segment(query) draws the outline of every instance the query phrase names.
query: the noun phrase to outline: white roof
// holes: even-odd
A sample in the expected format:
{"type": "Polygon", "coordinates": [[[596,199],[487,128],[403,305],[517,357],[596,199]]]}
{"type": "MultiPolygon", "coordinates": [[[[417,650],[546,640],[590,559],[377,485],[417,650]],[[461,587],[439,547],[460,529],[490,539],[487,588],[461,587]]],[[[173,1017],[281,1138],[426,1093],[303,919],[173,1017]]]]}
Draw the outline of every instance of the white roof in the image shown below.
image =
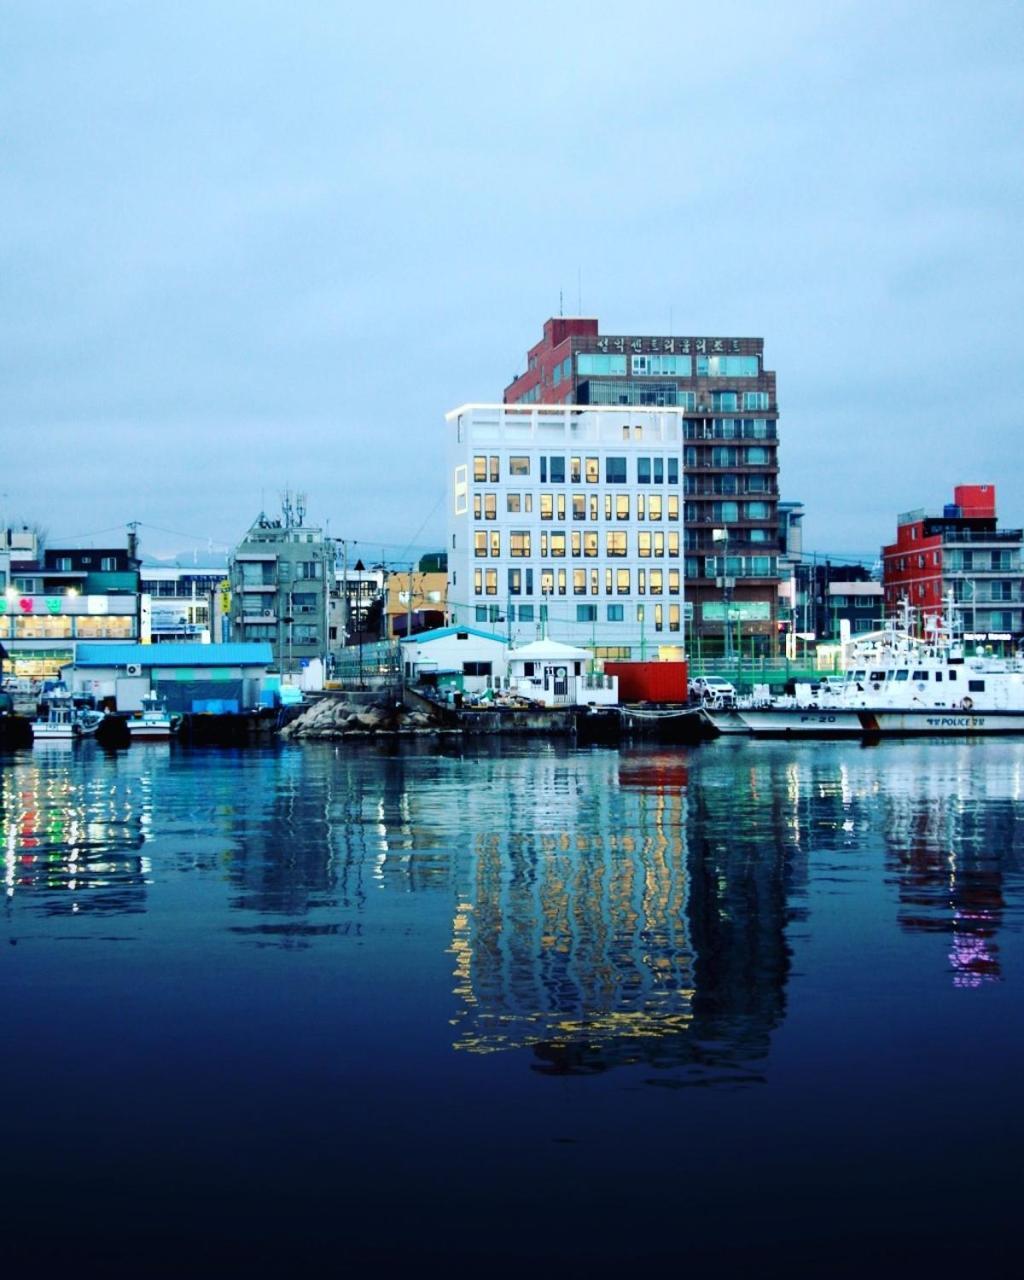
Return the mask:
{"type": "Polygon", "coordinates": [[[854,581],[850,582],[829,582],[828,587],[829,595],[860,595],[864,596],[875,595],[881,596],[883,592],[882,584],[874,581],[854,581]]]}
{"type": "Polygon", "coordinates": [[[589,651],[546,639],[542,639],[512,650],[508,654],[509,661],[574,661],[589,660],[590,655],[589,651]]]}

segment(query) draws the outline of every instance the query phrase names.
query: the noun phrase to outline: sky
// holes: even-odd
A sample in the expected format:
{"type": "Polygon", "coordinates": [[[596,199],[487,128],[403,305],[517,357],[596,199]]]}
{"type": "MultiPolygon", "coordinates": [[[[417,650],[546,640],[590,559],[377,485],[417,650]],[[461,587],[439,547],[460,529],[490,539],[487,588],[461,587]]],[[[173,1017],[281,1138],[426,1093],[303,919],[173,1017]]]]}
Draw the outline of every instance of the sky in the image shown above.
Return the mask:
{"type": "Polygon", "coordinates": [[[0,520],[40,526],[54,542],[121,542],[127,521],[138,520],[146,554],[198,556],[236,544],[262,509],[277,515],[283,488],[306,492],[310,520],[355,543],[356,557],[399,560],[445,543],[443,413],[464,402],[497,401],[551,314],[596,314],[605,333],[760,336],[779,383],[781,497],[806,503],[805,547],[837,556],[875,556],[905,509],[941,510],[956,483],[995,483],[1002,526],[1024,524],[1024,459],[1019,445],[1024,389],[1020,311],[1024,290],[1024,8],[1016,3],[883,2],[548,4],[391,3],[387,8],[312,0],[0,0],[0,520]]]}

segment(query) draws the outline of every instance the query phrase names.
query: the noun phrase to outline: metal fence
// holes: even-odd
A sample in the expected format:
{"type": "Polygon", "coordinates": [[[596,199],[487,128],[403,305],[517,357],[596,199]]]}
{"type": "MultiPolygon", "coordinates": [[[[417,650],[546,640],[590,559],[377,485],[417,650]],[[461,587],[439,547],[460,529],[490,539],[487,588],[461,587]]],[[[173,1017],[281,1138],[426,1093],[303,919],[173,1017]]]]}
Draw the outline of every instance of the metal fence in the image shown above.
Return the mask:
{"type": "Polygon", "coordinates": [[[344,684],[377,687],[399,683],[401,679],[401,661],[399,645],[387,642],[377,642],[360,646],[351,646],[334,655],[333,666],[328,675],[329,680],[344,684]]]}
{"type": "Polygon", "coordinates": [[[838,652],[820,654],[813,660],[806,659],[766,658],[698,659],[691,656],[689,663],[690,680],[700,676],[717,676],[731,681],[738,690],[749,690],[755,684],[781,686],[790,680],[812,683],[818,681],[823,675],[839,673],[840,669],[838,652]]]}
{"type": "MultiPolygon", "coordinates": [[[[793,659],[744,657],[710,659],[689,655],[689,678],[714,675],[730,680],[738,689],[749,690],[755,683],[781,686],[791,679],[803,682],[815,682],[824,674],[834,674],[840,669],[837,651],[793,659]]],[[[358,646],[351,646],[334,655],[333,669],[328,674],[328,680],[345,685],[375,688],[402,683],[400,646],[396,643],[380,642],[358,646]]],[[[604,678],[597,674],[595,680],[604,678]]]]}

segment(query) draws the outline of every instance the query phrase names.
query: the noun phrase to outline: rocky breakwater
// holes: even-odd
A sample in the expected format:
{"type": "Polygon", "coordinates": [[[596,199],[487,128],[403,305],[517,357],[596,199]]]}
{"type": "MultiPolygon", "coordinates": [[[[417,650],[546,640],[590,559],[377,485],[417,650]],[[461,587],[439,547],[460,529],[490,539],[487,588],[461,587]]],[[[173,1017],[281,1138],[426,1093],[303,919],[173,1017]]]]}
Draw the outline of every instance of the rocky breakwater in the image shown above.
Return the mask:
{"type": "Polygon", "coordinates": [[[452,731],[445,728],[440,715],[425,707],[409,707],[393,698],[383,698],[373,701],[349,701],[341,694],[319,699],[281,729],[280,738],[288,740],[317,740],[365,737],[375,735],[422,736],[452,731]]]}

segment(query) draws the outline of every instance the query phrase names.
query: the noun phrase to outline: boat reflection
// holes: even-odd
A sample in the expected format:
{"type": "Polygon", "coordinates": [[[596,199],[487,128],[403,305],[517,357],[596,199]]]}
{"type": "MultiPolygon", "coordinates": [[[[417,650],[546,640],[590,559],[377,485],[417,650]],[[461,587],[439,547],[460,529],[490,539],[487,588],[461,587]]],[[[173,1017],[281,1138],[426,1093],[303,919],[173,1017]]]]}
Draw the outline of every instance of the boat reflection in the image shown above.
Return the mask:
{"type": "Polygon", "coordinates": [[[898,922],[907,932],[941,935],[947,939],[946,957],[953,985],[967,990],[1001,979],[1002,967],[997,939],[1005,908],[1004,883],[1006,875],[1021,872],[1024,841],[1021,801],[1024,796],[1024,763],[1018,750],[1007,749],[998,765],[987,758],[985,769],[979,768],[975,744],[950,745],[937,770],[934,755],[927,769],[910,754],[901,760],[894,780],[905,785],[891,787],[887,799],[888,867],[898,889],[898,922]]]}
{"type": "Polygon", "coordinates": [[[148,787],[117,760],[102,757],[87,743],[85,749],[96,756],[95,771],[83,778],[79,760],[71,753],[47,751],[36,753],[0,775],[0,817],[4,832],[4,896],[9,906],[16,897],[28,911],[44,916],[86,913],[96,915],[130,915],[145,912],[150,865],[143,853],[149,824],[148,787]]]}

